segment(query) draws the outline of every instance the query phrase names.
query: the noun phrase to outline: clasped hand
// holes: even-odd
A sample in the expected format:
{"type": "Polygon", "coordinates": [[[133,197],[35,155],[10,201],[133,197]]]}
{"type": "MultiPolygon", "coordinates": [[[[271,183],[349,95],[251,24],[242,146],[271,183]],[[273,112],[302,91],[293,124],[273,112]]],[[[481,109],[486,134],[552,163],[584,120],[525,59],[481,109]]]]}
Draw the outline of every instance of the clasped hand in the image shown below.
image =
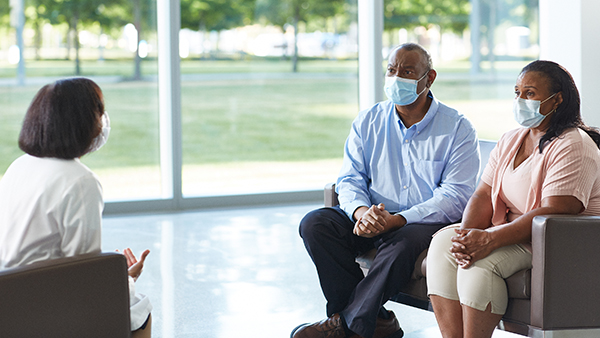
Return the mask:
{"type": "Polygon", "coordinates": [[[453,255],[458,265],[462,268],[468,268],[477,261],[488,256],[493,250],[491,234],[488,231],[479,229],[455,229],[456,235],[451,238],[452,244],[450,251],[453,255]]]}
{"type": "Polygon", "coordinates": [[[392,215],[386,210],[384,204],[380,203],[379,205],[372,205],[365,213],[360,216],[355,224],[353,231],[355,235],[368,238],[374,237],[388,231],[389,227],[388,221],[392,215]]]}

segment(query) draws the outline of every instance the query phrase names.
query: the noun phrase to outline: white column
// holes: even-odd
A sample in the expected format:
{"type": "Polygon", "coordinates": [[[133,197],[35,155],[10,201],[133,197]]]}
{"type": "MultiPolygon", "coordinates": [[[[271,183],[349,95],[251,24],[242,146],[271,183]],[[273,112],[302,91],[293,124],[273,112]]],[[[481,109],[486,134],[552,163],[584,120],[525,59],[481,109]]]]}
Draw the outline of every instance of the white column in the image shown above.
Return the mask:
{"type": "Polygon", "coordinates": [[[368,108],[383,99],[383,58],[382,54],[383,14],[383,0],[358,0],[358,21],[359,33],[358,37],[359,51],[359,106],[361,110],[368,108]]]}
{"type": "Polygon", "coordinates": [[[582,103],[582,114],[586,124],[600,128],[600,113],[597,109],[600,105],[600,44],[598,38],[598,32],[600,32],[600,20],[597,16],[600,12],[600,0],[540,0],[540,41],[541,51],[540,58],[557,62],[565,67],[573,76],[580,92],[582,103]]]}
{"type": "Polygon", "coordinates": [[[157,0],[157,17],[159,53],[158,61],[159,69],[159,115],[160,137],[160,157],[162,188],[162,197],[166,199],[172,198],[176,208],[180,204],[182,197],[182,144],[180,80],[179,36],[180,26],[180,0],[157,0]]]}

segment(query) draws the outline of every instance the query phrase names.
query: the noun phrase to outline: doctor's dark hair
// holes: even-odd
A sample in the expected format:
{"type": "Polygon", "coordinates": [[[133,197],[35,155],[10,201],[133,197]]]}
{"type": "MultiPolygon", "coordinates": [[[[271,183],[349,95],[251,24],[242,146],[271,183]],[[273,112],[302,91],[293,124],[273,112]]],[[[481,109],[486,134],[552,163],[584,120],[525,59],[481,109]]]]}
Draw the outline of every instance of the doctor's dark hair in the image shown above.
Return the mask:
{"type": "Polygon", "coordinates": [[[554,113],[551,114],[549,127],[546,132],[541,138],[539,144],[540,153],[542,153],[544,146],[549,142],[561,136],[564,131],[571,128],[579,128],[585,131],[600,149],[600,134],[597,128],[586,126],[581,117],[580,106],[580,96],[575,83],[571,75],[565,68],[554,62],[542,60],[535,60],[522,69],[521,74],[531,71],[539,72],[547,78],[550,93],[555,93],[562,92],[562,96],[563,100],[554,113]]]}
{"type": "Polygon", "coordinates": [[[41,88],[35,96],[27,111],[19,137],[19,148],[32,156],[41,157],[51,157],[63,159],[71,159],[81,157],[87,153],[95,137],[101,133],[101,117],[104,112],[103,94],[100,88],[94,81],[84,78],[70,78],[56,81],[41,88]]]}

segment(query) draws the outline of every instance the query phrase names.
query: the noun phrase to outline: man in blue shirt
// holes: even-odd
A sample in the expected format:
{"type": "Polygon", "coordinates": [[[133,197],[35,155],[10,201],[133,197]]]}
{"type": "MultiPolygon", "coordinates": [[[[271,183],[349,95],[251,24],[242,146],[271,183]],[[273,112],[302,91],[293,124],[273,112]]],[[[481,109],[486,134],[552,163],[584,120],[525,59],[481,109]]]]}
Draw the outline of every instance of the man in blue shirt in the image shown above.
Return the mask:
{"type": "Polygon", "coordinates": [[[340,207],[316,209],[305,216],[300,225],[300,233],[308,252],[316,266],[323,292],[327,301],[327,319],[317,323],[301,325],[292,332],[292,338],[328,337],[333,338],[400,338],[403,333],[393,312],[385,310],[383,305],[409,282],[417,258],[429,245],[432,235],[443,226],[456,222],[460,219],[465,206],[475,187],[480,162],[476,132],[465,117],[437,100],[429,89],[438,74],[433,70],[429,53],[420,45],[408,43],[398,47],[390,54],[386,76],[385,92],[390,99],[361,112],[354,121],[345,146],[344,161],[336,186],[339,197],[340,207]],[[377,248],[377,254],[366,277],[355,261],[356,255],[377,248]]]}

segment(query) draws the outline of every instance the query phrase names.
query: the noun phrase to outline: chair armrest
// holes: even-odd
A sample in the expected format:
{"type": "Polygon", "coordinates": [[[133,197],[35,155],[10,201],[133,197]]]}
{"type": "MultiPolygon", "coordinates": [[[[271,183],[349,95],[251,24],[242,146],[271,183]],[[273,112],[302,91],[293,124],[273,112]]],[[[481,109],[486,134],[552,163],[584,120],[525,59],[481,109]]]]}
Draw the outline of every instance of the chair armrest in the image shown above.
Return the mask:
{"type": "Polygon", "coordinates": [[[600,217],[590,216],[547,215],[535,217],[532,224],[533,267],[532,271],[531,310],[531,325],[542,330],[571,329],[581,328],[600,327],[600,289],[597,284],[600,279],[600,252],[599,248],[600,230],[600,217]]]}
{"type": "Polygon", "coordinates": [[[338,196],[335,190],[335,183],[327,183],[324,189],[324,206],[327,207],[331,207],[339,205],[338,196]]]}

